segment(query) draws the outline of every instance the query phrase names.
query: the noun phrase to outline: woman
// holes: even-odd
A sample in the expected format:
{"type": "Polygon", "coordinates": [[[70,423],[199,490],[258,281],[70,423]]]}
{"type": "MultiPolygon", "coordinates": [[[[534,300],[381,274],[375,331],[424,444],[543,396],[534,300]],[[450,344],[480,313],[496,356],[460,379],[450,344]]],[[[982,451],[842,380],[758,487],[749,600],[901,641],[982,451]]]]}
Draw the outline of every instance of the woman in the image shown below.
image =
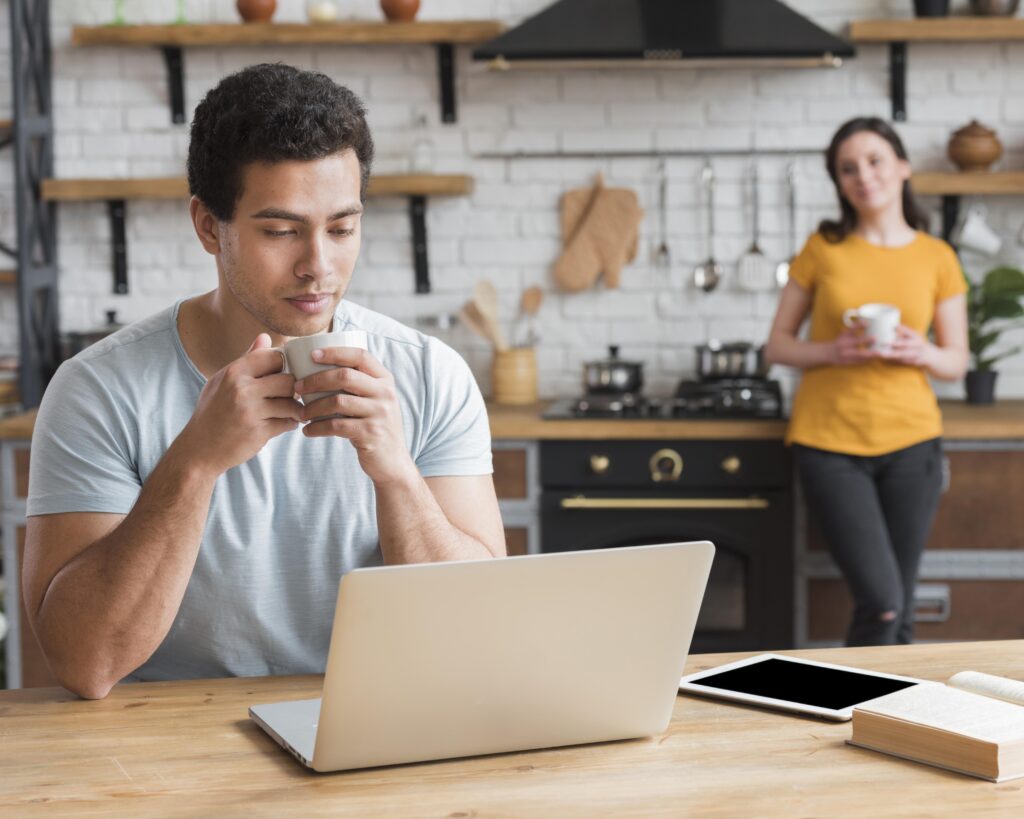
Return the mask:
{"type": "Polygon", "coordinates": [[[925,233],[926,217],[915,204],[909,184],[911,168],[898,135],[881,119],[859,117],[840,126],[826,153],[826,167],[837,191],[841,213],[839,221],[824,221],[791,265],[790,279],[782,293],[766,350],[769,361],[804,369],[786,439],[793,447],[807,502],[851,590],[855,606],[847,645],[910,643],[913,635],[913,597],[919,564],[941,491],[941,415],[927,376],[953,381],[963,377],[968,360],[965,283],[956,254],[946,243],[925,233]],[[843,312],[869,302],[898,306],[901,322],[889,348],[876,350],[863,325],[844,326],[843,312]],[[796,336],[808,313],[811,321],[808,341],[796,336]],[[932,326],[935,343],[925,337],[932,326]]]}

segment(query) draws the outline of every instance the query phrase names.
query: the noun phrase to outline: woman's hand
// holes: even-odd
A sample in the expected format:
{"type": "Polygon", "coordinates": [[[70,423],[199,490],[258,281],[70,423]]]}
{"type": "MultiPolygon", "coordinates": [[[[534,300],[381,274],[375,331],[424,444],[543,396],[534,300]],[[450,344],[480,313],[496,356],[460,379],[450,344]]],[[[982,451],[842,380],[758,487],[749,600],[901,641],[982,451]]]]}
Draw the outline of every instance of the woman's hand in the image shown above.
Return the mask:
{"type": "Polygon", "coordinates": [[[888,350],[879,354],[882,358],[895,363],[921,367],[927,366],[932,345],[920,334],[914,330],[904,325],[899,325],[896,330],[894,341],[888,350]]]}
{"type": "Polygon", "coordinates": [[[864,334],[862,328],[858,327],[844,330],[833,343],[830,359],[832,364],[844,366],[848,365],[859,364],[878,357],[878,353],[871,349],[869,340],[864,334]]]}

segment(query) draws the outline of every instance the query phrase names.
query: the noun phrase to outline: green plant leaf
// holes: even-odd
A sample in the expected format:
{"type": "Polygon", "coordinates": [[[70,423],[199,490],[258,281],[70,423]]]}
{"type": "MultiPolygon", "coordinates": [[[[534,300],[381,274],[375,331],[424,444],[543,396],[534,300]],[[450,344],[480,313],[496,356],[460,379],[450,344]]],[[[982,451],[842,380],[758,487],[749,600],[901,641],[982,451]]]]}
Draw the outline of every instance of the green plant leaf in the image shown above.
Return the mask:
{"type": "Polygon", "coordinates": [[[991,270],[985,274],[982,283],[983,296],[986,300],[993,297],[1002,296],[1019,299],[1024,296],[1024,272],[1014,268],[1003,266],[991,270]]]}

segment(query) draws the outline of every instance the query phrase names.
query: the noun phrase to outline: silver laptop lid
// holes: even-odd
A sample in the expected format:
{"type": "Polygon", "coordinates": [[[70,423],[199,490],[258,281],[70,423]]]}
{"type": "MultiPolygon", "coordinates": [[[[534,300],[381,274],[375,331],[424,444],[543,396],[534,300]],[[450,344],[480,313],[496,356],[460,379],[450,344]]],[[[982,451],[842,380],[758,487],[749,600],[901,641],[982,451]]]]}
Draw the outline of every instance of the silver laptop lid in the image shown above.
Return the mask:
{"type": "Polygon", "coordinates": [[[339,591],[312,767],[326,771],[647,736],[664,731],[669,721],[714,554],[711,542],[697,542],[539,555],[493,560],[407,565],[356,570],[343,577],[339,591]]]}

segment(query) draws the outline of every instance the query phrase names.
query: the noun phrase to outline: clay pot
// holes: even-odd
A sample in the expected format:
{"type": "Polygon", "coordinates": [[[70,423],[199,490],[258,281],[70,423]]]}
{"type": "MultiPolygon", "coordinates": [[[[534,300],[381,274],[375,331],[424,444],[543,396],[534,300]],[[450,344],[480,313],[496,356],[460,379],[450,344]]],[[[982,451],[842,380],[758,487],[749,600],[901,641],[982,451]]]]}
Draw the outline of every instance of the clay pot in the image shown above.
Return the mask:
{"type": "Polygon", "coordinates": [[[952,162],[962,171],[987,171],[992,164],[1000,158],[1003,148],[994,131],[985,127],[976,120],[972,120],[969,124],[953,133],[948,144],[947,153],[952,162]]]}
{"type": "Polygon", "coordinates": [[[276,9],[276,0],[236,0],[236,6],[239,14],[244,22],[269,22],[271,19],[276,9]]]}
{"type": "Polygon", "coordinates": [[[380,0],[381,9],[388,21],[395,22],[408,22],[414,19],[419,9],[420,4],[420,0],[380,0]]]}

